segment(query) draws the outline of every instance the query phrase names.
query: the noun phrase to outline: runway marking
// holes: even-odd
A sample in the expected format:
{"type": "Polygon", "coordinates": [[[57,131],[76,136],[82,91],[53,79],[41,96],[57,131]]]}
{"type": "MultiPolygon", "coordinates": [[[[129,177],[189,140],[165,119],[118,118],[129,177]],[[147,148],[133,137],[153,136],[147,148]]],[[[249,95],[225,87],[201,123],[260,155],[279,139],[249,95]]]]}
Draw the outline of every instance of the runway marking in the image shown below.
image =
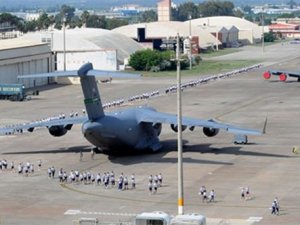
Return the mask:
{"type": "Polygon", "coordinates": [[[249,222],[260,222],[261,221],[263,217],[250,217],[246,220],[249,222]]]}
{"type": "Polygon", "coordinates": [[[137,215],[138,214],[128,213],[120,213],[104,212],[97,212],[93,211],[89,212],[85,211],[71,209],[67,210],[64,214],[65,215],[94,215],[111,216],[116,216],[133,217],[137,215]]]}
{"type": "Polygon", "coordinates": [[[63,214],[66,215],[76,215],[80,213],[80,210],[68,209],[70,210],[68,210],[63,214]]]}

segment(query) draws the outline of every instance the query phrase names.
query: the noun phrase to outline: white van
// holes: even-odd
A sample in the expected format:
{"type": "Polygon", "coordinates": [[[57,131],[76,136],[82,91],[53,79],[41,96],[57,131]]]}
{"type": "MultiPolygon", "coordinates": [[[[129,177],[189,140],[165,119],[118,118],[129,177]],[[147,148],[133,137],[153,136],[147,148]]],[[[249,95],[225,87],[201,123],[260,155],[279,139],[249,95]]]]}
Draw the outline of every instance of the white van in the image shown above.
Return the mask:
{"type": "Polygon", "coordinates": [[[135,217],[134,225],[170,225],[170,223],[171,217],[167,214],[163,212],[157,211],[153,212],[149,212],[151,213],[146,212],[139,214],[135,217]]]}

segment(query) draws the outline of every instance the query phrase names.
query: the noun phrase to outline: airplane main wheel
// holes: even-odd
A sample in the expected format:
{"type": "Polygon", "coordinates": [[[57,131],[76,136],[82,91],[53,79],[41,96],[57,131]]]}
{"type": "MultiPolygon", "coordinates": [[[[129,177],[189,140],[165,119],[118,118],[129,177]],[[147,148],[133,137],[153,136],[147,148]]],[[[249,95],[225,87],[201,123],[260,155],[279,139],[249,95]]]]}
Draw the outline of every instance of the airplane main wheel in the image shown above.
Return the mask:
{"type": "Polygon", "coordinates": [[[280,81],[286,81],[287,77],[287,75],[283,73],[279,75],[279,77],[280,81]]]}
{"type": "Polygon", "coordinates": [[[267,71],[263,73],[263,77],[266,79],[270,79],[271,77],[271,73],[268,71],[267,71]]]}
{"type": "Polygon", "coordinates": [[[103,153],[103,152],[100,148],[96,147],[94,147],[93,150],[96,154],[103,153]]]}

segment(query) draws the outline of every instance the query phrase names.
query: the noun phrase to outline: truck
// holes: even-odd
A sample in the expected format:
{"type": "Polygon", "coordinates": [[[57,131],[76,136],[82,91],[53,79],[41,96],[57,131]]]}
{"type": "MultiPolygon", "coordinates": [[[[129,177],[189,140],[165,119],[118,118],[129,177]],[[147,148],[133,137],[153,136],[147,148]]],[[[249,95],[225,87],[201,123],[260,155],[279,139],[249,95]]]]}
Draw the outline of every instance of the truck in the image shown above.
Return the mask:
{"type": "Polygon", "coordinates": [[[24,90],[25,88],[23,84],[0,84],[0,99],[7,99],[13,101],[22,101],[24,100],[26,96],[25,97],[25,92],[24,90]]]}
{"type": "Polygon", "coordinates": [[[25,92],[25,88],[23,84],[6,84],[0,83],[0,99],[2,99],[14,101],[20,101],[32,99],[28,96],[30,95],[39,95],[39,90],[35,89],[30,91],[27,89],[25,92]]]}

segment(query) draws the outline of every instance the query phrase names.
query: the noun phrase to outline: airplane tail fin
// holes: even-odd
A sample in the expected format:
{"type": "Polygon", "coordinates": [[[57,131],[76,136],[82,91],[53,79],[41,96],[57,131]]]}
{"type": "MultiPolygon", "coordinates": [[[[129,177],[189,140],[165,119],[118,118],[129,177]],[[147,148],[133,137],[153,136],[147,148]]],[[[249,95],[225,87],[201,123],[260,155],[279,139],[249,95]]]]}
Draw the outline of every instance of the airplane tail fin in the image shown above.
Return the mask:
{"type": "Polygon", "coordinates": [[[104,112],[99,92],[96,81],[95,76],[80,76],[81,85],[84,97],[84,102],[86,110],[89,120],[94,120],[98,118],[100,118],[104,116],[104,112]]]}
{"type": "Polygon", "coordinates": [[[95,76],[115,78],[115,77],[128,78],[136,78],[141,76],[138,74],[123,73],[119,73],[115,71],[95,70],[94,71],[92,63],[86,63],[79,68],[79,70],[65,71],[58,71],[50,73],[35,74],[18,76],[18,78],[22,78],[22,79],[26,78],[49,77],[80,77],[82,90],[84,97],[84,102],[89,120],[94,120],[100,118],[104,116],[104,112],[95,76]]]}

